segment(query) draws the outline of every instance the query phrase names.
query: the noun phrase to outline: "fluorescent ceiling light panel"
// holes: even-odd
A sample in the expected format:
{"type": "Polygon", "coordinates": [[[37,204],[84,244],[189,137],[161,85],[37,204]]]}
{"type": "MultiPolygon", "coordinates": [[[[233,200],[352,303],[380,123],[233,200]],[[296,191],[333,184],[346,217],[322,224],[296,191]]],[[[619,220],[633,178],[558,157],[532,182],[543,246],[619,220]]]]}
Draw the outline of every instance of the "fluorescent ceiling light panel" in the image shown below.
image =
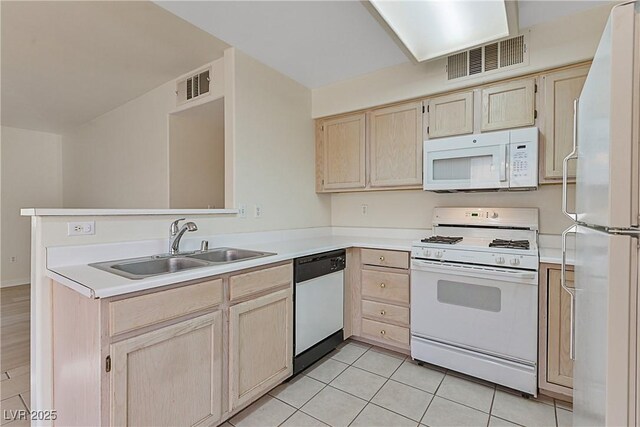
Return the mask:
{"type": "Polygon", "coordinates": [[[506,6],[504,0],[369,0],[373,6],[419,63],[471,47],[489,42],[509,35],[506,6]]]}

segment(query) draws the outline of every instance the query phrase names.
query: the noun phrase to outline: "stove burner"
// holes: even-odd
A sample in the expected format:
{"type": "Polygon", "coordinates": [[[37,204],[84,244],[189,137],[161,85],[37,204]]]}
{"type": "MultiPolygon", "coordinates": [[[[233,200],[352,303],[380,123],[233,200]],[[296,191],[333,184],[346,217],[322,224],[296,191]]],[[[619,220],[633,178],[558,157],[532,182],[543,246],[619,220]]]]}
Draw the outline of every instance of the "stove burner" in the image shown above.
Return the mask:
{"type": "Polygon", "coordinates": [[[505,248],[520,249],[528,250],[530,248],[530,244],[528,240],[512,240],[494,239],[490,244],[489,242],[489,247],[505,248]]]}
{"type": "Polygon", "coordinates": [[[448,244],[452,245],[461,242],[463,239],[463,237],[458,237],[438,236],[431,236],[431,237],[420,240],[424,243],[429,243],[448,244]]]}

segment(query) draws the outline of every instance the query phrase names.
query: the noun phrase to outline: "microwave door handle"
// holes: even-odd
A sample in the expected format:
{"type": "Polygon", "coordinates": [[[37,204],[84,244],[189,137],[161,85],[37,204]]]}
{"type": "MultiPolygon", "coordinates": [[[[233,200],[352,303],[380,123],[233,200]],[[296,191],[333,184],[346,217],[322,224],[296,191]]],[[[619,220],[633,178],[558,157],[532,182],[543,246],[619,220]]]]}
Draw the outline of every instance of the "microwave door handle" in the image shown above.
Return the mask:
{"type": "Polygon", "coordinates": [[[506,160],[508,156],[508,143],[503,146],[504,150],[499,154],[501,155],[501,159],[499,169],[499,179],[501,182],[506,181],[506,174],[507,164],[506,160]]]}

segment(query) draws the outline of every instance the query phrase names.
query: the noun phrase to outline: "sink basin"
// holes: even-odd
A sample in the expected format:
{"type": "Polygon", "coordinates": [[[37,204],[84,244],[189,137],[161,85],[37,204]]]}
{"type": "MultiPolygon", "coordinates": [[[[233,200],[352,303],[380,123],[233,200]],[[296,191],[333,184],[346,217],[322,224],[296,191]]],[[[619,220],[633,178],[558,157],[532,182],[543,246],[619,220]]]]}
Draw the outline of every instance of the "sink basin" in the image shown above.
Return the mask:
{"type": "Polygon", "coordinates": [[[227,263],[272,255],[274,255],[274,253],[256,251],[232,248],[218,248],[187,256],[187,258],[193,259],[204,260],[213,263],[227,263]]]}
{"type": "Polygon", "coordinates": [[[140,279],[157,275],[173,273],[185,270],[190,269],[208,266],[209,263],[180,256],[175,257],[166,257],[146,258],[118,261],[114,261],[103,263],[90,264],[91,266],[132,279],[140,279]]]}
{"type": "Polygon", "coordinates": [[[263,252],[232,248],[218,248],[207,251],[185,254],[173,256],[165,255],[88,264],[92,267],[131,279],[136,280],[158,275],[180,272],[185,270],[235,262],[272,255],[276,253],[263,252]]]}

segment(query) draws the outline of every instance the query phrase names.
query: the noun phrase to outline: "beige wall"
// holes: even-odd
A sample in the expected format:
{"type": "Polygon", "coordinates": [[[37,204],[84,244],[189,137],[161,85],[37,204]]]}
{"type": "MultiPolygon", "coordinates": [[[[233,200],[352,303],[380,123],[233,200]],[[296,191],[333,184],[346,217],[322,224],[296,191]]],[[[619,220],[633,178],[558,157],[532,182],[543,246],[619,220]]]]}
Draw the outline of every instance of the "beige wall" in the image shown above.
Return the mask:
{"type": "MultiPolygon", "coordinates": [[[[172,80],[121,106],[63,134],[63,199],[65,208],[169,208],[168,114],[176,109],[175,80],[172,80]]],[[[213,98],[224,95],[224,58],[212,62],[214,80],[211,91],[213,98]]]]}
{"type": "MultiPolygon", "coordinates": [[[[331,196],[315,194],[315,153],[314,126],[311,117],[311,90],[235,49],[229,59],[234,61],[232,85],[233,101],[229,112],[233,118],[224,128],[234,134],[234,181],[236,205],[241,204],[247,206],[247,218],[241,218],[235,215],[213,216],[192,216],[200,230],[191,236],[267,230],[329,226],[331,222],[331,196]],[[255,205],[262,207],[262,217],[254,218],[255,205]]],[[[168,226],[177,215],[134,217],[96,217],[96,235],[67,237],[65,225],[69,218],[49,218],[51,244],[79,245],[93,243],[168,237],[168,226]]],[[[124,106],[130,114],[135,114],[132,103],[147,104],[148,100],[140,98],[124,106]]],[[[157,96],[162,87],[149,93],[143,97],[157,96]]],[[[104,204],[118,193],[109,191],[104,204]]],[[[124,123],[130,123],[126,117],[120,117],[124,123]]],[[[166,112],[163,124],[166,133],[166,112]]],[[[108,120],[116,127],[119,122],[108,120]]],[[[63,145],[68,141],[63,136],[63,145]]]]}
{"type": "Polygon", "coordinates": [[[32,131],[2,126],[1,131],[1,226],[1,286],[29,283],[30,277],[30,218],[20,217],[20,208],[27,206],[46,207],[61,207],[62,200],[61,181],[61,138],[56,134],[32,131]],[[16,261],[11,263],[11,257],[15,257],[16,261]]]}
{"type": "Polygon", "coordinates": [[[225,166],[224,147],[225,143],[224,116],[224,97],[169,116],[169,208],[197,209],[216,208],[220,209],[225,207],[225,189],[224,184],[225,166]]]}
{"type": "Polygon", "coordinates": [[[336,194],[332,196],[332,225],[339,226],[402,228],[431,228],[433,207],[444,207],[535,207],[539,209],[540,232],[546,234],[559,234],[570,225],[570,221],[560,213],[562,191],[560,185],[546,185],[535,191],[480,193],[461,193],[441,194],[417,190],[336,194]],[[362,215],[362,205],[367,205],[367,215],[362,215]]]}
{"type": "Polygon", "coordinates": [[[529,32],[529,43],[530,61],[528,66],[494,74],[489,77],[464,80],[454,83],[447,82],[445,73],[446,59],[437,60],[418,65],[410,63],[403,64],[313,90],[313,117],[321,117],[446,91],[512,76],[524,74],[586,60],[592,58],[607,20],[611,5],[604,5],[570,16],[522,30],[529,32]]]}
{"type": "Polygon", "coordinates": [[[167,113],[175,108],[174,84],[169,82],[77,128],[63,134],[63,199],[65,208],[168,208],[168,172],[167,113]]]}

